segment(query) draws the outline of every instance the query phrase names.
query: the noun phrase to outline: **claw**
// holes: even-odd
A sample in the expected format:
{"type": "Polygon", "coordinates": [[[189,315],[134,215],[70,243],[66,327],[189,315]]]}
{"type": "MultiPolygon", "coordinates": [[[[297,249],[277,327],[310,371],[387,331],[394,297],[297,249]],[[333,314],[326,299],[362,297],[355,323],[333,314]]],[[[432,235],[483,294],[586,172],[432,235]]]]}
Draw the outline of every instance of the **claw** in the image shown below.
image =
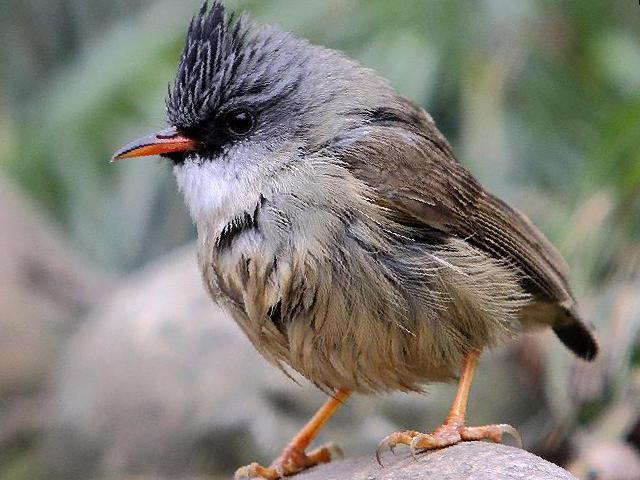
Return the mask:
{"type": "Polygon", "coordinates": [[[324,448],[327,452],[329,456],[329,460],[331,461],[337,458],[344,458],[344,453],[340,447],[334,443],[330,442],[320,448],[324,448]]]}
{"type": "Polygon", "coordinates": [[[398,443],[390,438],[393,434],[384,438],[378,445],[375,452],[377,463],[382,467],[384,467],[382,460],[382,455],[384,451],[388,449],[395,455],[395,448],[398,443]]]}
{"type": "Polygon", "coordinates": [[[393,453],[393,447],[389,445],[390,446],[387,445],[385,441],[387,439],[383,439],[378,445],[375,452],[376,460],[380,467],[384,467],[384,466],[381,460],[382,453],[385,449],[389,448],[393,453]]]}
{"type": "Polygon", "coordinates": [[[419,450],[419,449],[414,446],[414,441],[415,443],[416,438],[420,438],[418,436],[414,437],[414,438],[409,446],[410,452],[413,459],[416,463],[418,460],[417,454],[419,450]]]}
{"type": "Polygon", "coordinates": [[[381,461],[383,450],[389,449],[395,455],[395,447],[400,444],[410,445],[414,437],[421,434],[419,432],[413,431],[405,431],[403,432],[396,432],[389,435],[382,440],[378,445],[376,449],[376,459],[379,465],[383,467],[382,461],[381,461]]]}
{"type": "Polygon", "coordinates": [[[501,435],[506,434],[510,435],[516,442],[516,446],[521,449],[523,448],[523,444],[521,436],[517,430],[512,426],[508,424],[500,424],[496,425],[500,431],[501,435]]]}

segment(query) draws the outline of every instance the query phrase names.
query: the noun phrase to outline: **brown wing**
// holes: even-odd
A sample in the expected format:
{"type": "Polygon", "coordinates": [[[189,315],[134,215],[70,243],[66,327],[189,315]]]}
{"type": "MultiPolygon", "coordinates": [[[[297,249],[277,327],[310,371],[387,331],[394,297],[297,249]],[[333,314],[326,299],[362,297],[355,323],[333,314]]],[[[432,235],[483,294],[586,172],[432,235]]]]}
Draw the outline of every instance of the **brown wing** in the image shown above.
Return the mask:
{"type": "Polygon", "coordinates": [[[524,320],[551,325],[565,345],[584,358],[593,358],[597,351],[595,340],[579,318],[575,301],[568,285],[566,263],[545,237],[525,216],[485,190],[462,165],[455,161],[451,148],[425,112],[407,101],[400,99],[397,108],[378,109],[365,133],[348,148],[343,158],[355,176],[371,186],[379,196],[378,201],[387,207],[398,220],[406,224],[433,228],[452,236],[462,238],[493,257],[504,260],[522,272],[525,289],[534,295],[537,301],[522,314],[524,320]]]}

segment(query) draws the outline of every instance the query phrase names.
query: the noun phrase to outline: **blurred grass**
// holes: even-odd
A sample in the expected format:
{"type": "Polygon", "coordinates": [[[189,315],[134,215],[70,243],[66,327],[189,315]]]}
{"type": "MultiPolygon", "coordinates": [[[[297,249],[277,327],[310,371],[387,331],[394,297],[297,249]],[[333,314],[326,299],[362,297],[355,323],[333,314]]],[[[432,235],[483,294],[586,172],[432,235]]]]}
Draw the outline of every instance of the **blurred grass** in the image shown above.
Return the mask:
{"type": "MultiPolygon", "coordinates": [[[[461,0],[406,0],[401,5],[383,0],[268,0],[227,1],[227,5],[245,9],[260,22],[276,23],[319,44],[339,49],[382,73],[401,92],[427,108],[452,143],[460,158],[484,183],[531,215],[562,251],[571,265],[572,279],[590,320],[598,325],[608,353],[617,349],[629,368],[632,350],[637,358],[640,315],[637,310],[619,317],[625,335],[609,340],[610,320],[621,303],[638,302],[640,266],[640,7],[636,2],[500,0],[467,1],[461,0]]],[[[164,93],[172,77],[188,20],[200,1],[98,0],[4,0],[0,25],[0,170],[22,186],[36,202],[62,225],[71,244],[90,262],[115,271],[129,271],[193,237],[194,233],[167,166],[155,158],[109,166],[110,153],[126,141],[164,125],[164,93]]],[[[606,373],[608,386],[587,401],[579,419],[587,424],[618,392],[628,372],[619,369],[606,373]]],[[[551,353],[550,390],[566,389],[557,411],[565,411],[573,401],[567,388],[568,362],[551,353]]]]}

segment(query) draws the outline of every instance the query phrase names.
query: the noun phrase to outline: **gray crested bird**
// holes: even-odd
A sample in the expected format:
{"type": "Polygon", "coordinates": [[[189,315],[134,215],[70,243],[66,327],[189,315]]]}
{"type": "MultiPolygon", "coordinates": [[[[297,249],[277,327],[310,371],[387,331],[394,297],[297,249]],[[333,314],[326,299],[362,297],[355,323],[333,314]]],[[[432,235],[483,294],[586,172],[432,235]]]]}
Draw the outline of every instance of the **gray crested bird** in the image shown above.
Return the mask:
{"type": "Polygon", "coordinates": [[[295,370],[332,396],[269,468],[254,463],[237,471],[237,477],[279,478],[331,459],[328,445],[304,452],[319,429],[351,392],[421,391],[422,384],[459,379],[455,400],[443,425],[430,434],[410,431],[392,433],[381,442],[377,453],[402,443],[416,450],[444,447],[465,440],[488,439],[499,442],[503,433],[518,434],[510,425],[465,426],[464,415],[474,367],[481,351],[518,332],[548,326],[578,356],[589,361],[597,355],[597,342],[583,322],[568,284],[566,263],[548,241],[525,216],[485,190],[455,158],[452,150],[428,113],[394,91],[382,78],[339,53],[315,45],[273,27],[260,27],[242,17],[233,19],[218,1],[208,8],[206,2],[189,26],[176,77],[166,100],[169,128],[131,143],[115,153],[113,160],[159,154],[172,161],[173,170],[198,232],[198,260],[205,286],[212,298],[227,309],[258,351],[274,365],[295,370]]]}

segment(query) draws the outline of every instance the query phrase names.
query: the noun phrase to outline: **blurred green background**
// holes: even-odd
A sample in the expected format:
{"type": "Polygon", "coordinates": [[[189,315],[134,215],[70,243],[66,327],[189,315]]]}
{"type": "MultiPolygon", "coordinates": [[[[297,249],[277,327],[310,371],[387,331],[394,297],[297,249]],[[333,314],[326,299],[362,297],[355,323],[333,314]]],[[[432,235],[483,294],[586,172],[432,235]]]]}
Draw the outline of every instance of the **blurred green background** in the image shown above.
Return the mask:
{"type": "MultiPolygon", "coordinates": [[[[453,145],[458,157],[487,187],[527,213],[560,249],[570,263],[572,283],[589,321],[597,326],[604,353],[598,365],[585,374],[596,386],[574,387],[576,373],[561,347],[541,355],[543,384],[551,409],[570,419],[568,431],[587,430],[590,435],[640,448],[636,368],[640,360],[640,99],[640,7],[635,1],[469,0],[326,0],[248,0],[226,2],[229,7],[245,11],[261,23],[273,23],[322,45],[341,50],[381,73],[399,91],[426,108],[453,145]],[[618,426],[606,416],[621,408],[631,411],[618,426]]],[[[154,158],[109,165],[111,152],[129,140],[164,126],[164,95],[173,76],[188,20],[200,5],[200,1],[100,0],[2,0],[0,23],[0,175],[53,226],[65,246],[83,267],[115,282],[194,238],[194,231],[166,163],[154,158]]],[[[39,444],[39,429],[19,440],[0,437],[0,447],[12,455],[0,455],[0,480],[28,478],[34,470],[19,462],[39,444]]],[[[568,466],[571,455],[549,447],[547,456],[568,466]]],[[[14,389],[0,401],[0,419],[9,402],[24,397],[14,389]]],[[[26,391],[45,389],[49,377],[45,374],[26,391]]]]}

